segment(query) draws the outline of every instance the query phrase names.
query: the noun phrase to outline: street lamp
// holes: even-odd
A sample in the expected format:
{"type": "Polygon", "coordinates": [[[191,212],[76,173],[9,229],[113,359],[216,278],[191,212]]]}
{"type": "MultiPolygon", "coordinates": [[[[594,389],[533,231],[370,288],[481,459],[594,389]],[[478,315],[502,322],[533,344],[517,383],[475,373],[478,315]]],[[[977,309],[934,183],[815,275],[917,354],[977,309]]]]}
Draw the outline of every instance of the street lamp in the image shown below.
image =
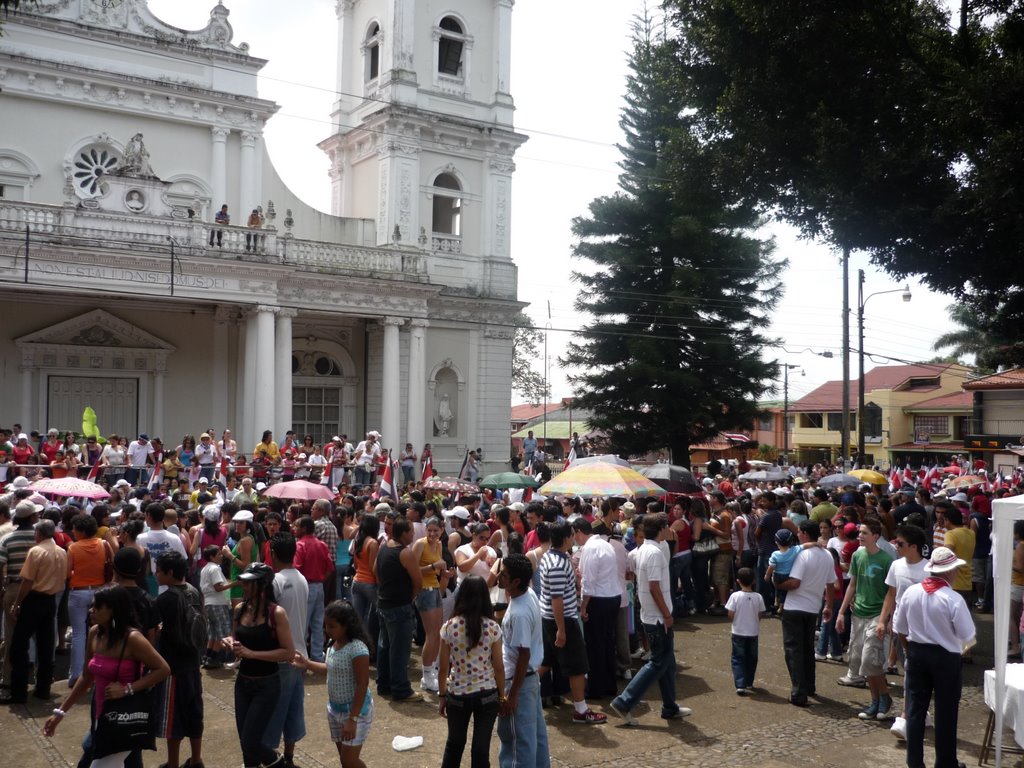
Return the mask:
{"type": "MultiPolygon", "coordinates": [[[[858,458],[862,463],[865,450],[865,420],[864,416],[865,400],[864,339],[864,311],[866,303],[873,296],[890,293],[900,293],[904,303],[911,302],[912,296],[908,283],[901,289],[894,289],[874,292],[865,297],[863,293],[865,278],[864,270],[858,270],[858,317],[859,351],[858,436],[858,458]]],[[[844,414],[844,426],[848,418],[848,414],[844,414]]]]}

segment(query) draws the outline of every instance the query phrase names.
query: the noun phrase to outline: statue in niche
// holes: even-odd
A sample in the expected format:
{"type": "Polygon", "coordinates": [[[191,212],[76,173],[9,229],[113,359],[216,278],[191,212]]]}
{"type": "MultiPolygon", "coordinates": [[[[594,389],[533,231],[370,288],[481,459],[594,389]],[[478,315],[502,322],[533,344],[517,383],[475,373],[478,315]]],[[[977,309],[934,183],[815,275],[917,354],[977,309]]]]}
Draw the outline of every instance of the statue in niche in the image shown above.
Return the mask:
{"type": "Polygon", "coordinates": [[[143,177],[156,178],[149,163],[149,154],[143,142],[143,136],[141,132],[134,135],[127,144],[123,154],[121,166],[118,170],[119,175],[131,177],[143,177]]]}
{"type": "Polygon", "coordinates": [[[458,381],[455,372],[450,368],[443,368],[436,374],[435,381],[434,436],[440,437],[453,437],[457,435],[458,394],[458,381]]]}
{"type": "Polygon", "coordinates": [[[453,415],[451,410],[450,397],[448,394],[443,394],[438,405],[438,418],[441,424],[440,436],[448,436],[449,430],[453,415]]]}

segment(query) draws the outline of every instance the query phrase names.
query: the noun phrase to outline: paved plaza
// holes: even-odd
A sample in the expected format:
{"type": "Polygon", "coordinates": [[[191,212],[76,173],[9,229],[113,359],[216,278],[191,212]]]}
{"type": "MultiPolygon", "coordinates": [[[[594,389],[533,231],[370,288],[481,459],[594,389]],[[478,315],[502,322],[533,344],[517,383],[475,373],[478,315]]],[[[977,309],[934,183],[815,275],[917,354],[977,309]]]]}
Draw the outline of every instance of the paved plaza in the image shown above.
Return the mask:
{"type": "MultiPolygon", "coordinates": [[[[668,722],[660,720],[656,685],[647,695],[654,708],[639,708],[639,727],[623,727],[605,700],[591,701],[593,708],[610,714],[607,726],[573,725],[570,704],[547,710],[552,766],[579,768],[590,766],[671,766],[852,768],[869,762],[873,768],[905,766],[903,747],[888,733],[890,723],[864,722],[855,716],[868,702],[866,690],[841,687],[836,682],[846,667],[832,662],[817,664],[819,697],[805,710],[788,704],[788,680],[783,659],[780,621],[763,619],[756,695],[747,698],[736,696],[729,666],[729,621],[705,617],[699,622],[681,621],[676,636],[679,702],[695,710],[691,718],[668,722]]],[[[398,703],[377,699],[377,718],[363,754],[366,765],[393,768],[419,768],[440,766],[447,727],[436,711],[436,698],[430,695],[424,703],[398,703]],[[390,742],[397,735],[424,737],[424,746],[402,754],[393,750],[390,742]]],[[[42,724],[55,704],[31,700],[30,705],[0,708],[6,766],[67,768],[78,763],[80,742],[87,729],[88,706],[77,705],[50,741],[41,735],[42,724]]],[[[206,727],[203,762],[210,768],[237,768],[242,763],[233,717],[233,681],[231,671],[204,672],[206,727]]],[[[965,685],[960,718],[960,760],[976,766],[987,714],[981,687],[983,670],[991,667],[991,615],[976,616],[980,640],[973,665],[964,666],[965,685]]],[[[307,677],[306,721],[309,732],[297,749],[295,763],[302,768],[336,768],[339,764],[336,750],[329,738],[325,719],[326,685],[323,677],[307,677]]],[[[161,742],[159,751],[143,753],[146,766],[157,766],[167,758],[161,742]]],[[[902,676],[890,676],[897,706],[901,703],[902,676]]],[[[497,766],[497,735],[492,739],[492,764],[497,766]]],[[[53,689],[63,696],[67,683],[59,682],[53,689]]],[[[926,744],[926,760],[933,761],[930,745],[926,744]]],[[[469,766],[468,748],[462,764],[469,766]]]]}

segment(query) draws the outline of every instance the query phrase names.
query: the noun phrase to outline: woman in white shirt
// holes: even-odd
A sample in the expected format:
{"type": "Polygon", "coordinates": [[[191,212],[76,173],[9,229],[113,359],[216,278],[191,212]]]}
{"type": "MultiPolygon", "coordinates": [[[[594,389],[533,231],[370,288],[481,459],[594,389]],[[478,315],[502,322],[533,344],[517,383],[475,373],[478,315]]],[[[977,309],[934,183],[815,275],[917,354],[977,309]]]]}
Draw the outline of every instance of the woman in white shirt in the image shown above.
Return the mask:
{"type": "Polygon", "coordinates": [[[112,485],[124,476],[127,453],[126,449],[122,447],[119,435],[113,434],[108,437],[107,445],[103,449],[101,456],[101,465],[104,469],[104,475],[108,485],[112,485]]]}
{"type": "Polygon", "coordinates": [[[454,553],[457,569],[457,585],[461,586],[467,577],[471,575],[479,576],[486,581],[489,588],[496,583],[496,577],[491,571],[491,567],[497,558],[497,554],[487,543],[491,536],[490,528],[484,523],[479,523],[471,527],[472,538],[470,542],[457,548],[454,553]]]}

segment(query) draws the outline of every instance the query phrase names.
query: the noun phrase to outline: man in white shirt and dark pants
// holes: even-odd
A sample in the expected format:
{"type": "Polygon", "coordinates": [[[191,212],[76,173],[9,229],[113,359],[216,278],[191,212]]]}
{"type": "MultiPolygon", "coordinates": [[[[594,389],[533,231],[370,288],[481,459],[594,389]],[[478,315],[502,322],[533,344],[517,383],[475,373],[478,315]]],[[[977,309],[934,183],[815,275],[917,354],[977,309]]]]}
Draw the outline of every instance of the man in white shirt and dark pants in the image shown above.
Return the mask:
{"type": "Polygon", "coordinates": [[[976,630],[966,603],[949,585],[959,568],[967,564],[946,547],[936,547],[925,567],[926,577],[922,583],[909,586],[897,603],[892,626],[906,648],[906,682],[907,764],[909,768],[925,768],[923,749],[925,722],[929,700],[935,695],[935,768],[958,768],[957,751],[958,708],[962,690],[962,655],[965,648],[975,638],[976,630]]]}
{"type": "Polygon", "coordinates": [[[803,549],[795,559],[789,578],[778,587],[787,591],[785,609],[782,615],[782,623],[784,654],[791,681],[790,704],[801,707],[809,706],[808,697],[816,694],[814,634],[818,614],[821,610],[823,625],[831,619],[835,574],[833,557],[826,550],[816,545],[820,525],[812,520],[804,520],[799,527],[798,539],[803,549]]]}
{"type": "Polygon", "coordinates": [[[615,632],[621,596],[618,559],[612,546],[600,536],[594,535],[591,523],[583,516],[572,522],[576,546],[580,547],[579,567],[582,601],[580,615],[584,623],[584,634],[589,670],[586,685],[586,696],[596,698],[608,696],[614,697],[617,693],[615,632]]]}
{"type": "Polygon", "coordinates": [[[627,725],[637,724],[630,713],[651,685],[657,681],[662,699],[661,718],[669,720],[691,715],[693,710],[676,704],[676,666],[674,652],[673,621],[671,600],[669,564],[658,542],[663,536],[668,521],[662,514],[646,514],[642,521],[644,541],[637,553],[635,572],[637,577],[637,589],[641,607],[640,616],[650,647],[651,659],[637,672],[624,691],[611,702],[612,709],[624,719],[627,725]]]}
{"type": "MultiPolygon", "coordinates": [[[[273,586],[276,601],[287,613],[296,653],[308,658],[306,647],[308,587],[306,579],[293,565],[296,551],[296,539],[291,533],[280,531],[270,539],[271,564],[275,572],[273,586]]],[[[280,691],[276,709],[265,730],[264,745],[276,750],[282,737],[284,741],[281,768],[293,768],[295,746],[306,734],[304,718],[304,671],[287,662],[279,662],[280,691]]]]}

